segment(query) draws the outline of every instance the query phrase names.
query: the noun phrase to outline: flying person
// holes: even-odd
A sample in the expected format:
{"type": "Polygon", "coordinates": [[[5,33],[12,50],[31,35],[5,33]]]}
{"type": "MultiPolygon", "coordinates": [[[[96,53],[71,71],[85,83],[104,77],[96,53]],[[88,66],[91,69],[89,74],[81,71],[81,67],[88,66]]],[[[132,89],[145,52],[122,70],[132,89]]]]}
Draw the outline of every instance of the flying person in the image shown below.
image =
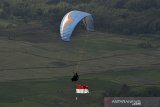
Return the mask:
{"type": "Polygon", "coordinates": [[[71,77],[72,82],[74,82],[78,81],[79,77],[78,73],[74,73],[73,71],[74,74],[72,78],[71,77]]]}

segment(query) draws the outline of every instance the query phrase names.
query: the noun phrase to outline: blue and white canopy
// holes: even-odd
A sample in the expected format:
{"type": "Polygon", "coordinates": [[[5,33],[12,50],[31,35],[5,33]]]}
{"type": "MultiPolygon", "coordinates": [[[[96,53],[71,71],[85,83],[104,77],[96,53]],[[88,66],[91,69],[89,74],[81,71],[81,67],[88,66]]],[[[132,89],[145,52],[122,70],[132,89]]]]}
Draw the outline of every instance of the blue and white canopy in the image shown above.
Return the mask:
{"type": "Polygon", "coordinates": [[[80,11],[75,10],[73,11],[72,11],[68,13],[63,17],[60,27],[60,32],[62,40],[66,41],[70,41],[70,37],[71,37],[73,31],[78,23],[83,20],[83,21],[85,25],[87,30],[90,31],[94,31],[94,24],[92,15],[88,13],[80,11]]]}

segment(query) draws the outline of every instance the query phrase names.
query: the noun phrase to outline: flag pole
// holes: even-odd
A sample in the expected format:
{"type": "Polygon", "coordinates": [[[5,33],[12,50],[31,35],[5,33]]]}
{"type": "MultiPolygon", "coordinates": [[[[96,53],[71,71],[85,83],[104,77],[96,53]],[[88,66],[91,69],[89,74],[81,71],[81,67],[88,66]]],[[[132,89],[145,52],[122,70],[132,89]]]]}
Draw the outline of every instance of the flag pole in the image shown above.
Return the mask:
{"type": "Polygon", "coordinates": [[[76,95],[76,100],[77,102],[78,98],[76,95]]]}

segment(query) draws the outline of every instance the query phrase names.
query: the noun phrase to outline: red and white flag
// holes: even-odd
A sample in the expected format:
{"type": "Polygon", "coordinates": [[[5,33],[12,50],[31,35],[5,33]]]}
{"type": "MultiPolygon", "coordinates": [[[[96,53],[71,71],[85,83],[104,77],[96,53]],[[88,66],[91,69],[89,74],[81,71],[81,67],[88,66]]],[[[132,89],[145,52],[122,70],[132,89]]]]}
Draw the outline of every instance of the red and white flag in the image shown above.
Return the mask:
{"type": "Polygon", "coordinates": [[[84,94],[89,93],[89,87],[88,86],[77,83],[76,86],[76,93],[79,93],[84,94]]]}

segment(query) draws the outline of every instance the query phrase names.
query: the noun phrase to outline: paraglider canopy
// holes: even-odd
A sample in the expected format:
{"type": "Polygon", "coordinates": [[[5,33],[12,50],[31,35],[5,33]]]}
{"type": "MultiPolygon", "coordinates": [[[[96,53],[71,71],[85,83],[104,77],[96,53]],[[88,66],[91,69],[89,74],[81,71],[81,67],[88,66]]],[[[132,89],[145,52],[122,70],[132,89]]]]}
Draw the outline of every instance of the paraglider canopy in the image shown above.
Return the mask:
{"type": "Polygon", "coordinates": [[[87,30],[90,31],[94,31],[94,27],[93,18],[91,14],[84,12],[75,10],[73,11],[72,11],[68,13],[63,17],[60,27],[60,32],[62,40],[66,41],[70,41],[70,36],[71,38],[72,33],[74,30],[76,26],[79,22],[83,20],[83,22],[85,25],[87,30]]]}

